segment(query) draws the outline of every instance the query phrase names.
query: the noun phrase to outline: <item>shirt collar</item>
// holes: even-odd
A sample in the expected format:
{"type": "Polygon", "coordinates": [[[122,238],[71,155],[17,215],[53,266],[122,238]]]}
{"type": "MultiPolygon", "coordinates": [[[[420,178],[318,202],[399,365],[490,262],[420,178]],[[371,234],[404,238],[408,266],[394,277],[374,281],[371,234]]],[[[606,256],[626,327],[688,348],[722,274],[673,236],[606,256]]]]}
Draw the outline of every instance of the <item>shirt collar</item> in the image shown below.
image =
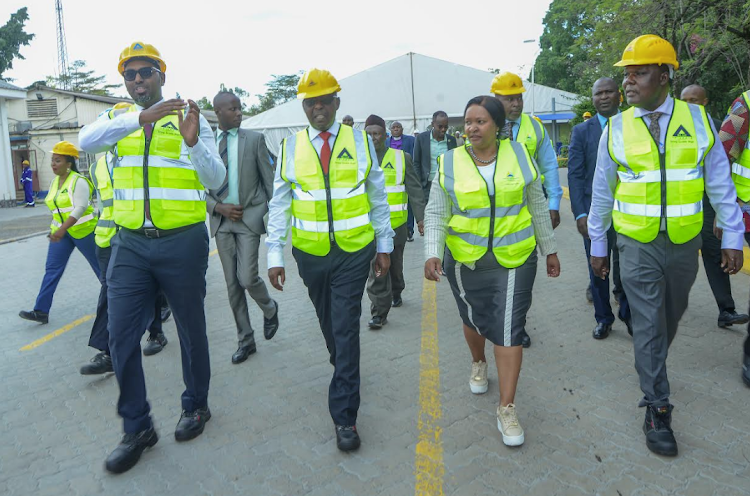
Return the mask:
{"type": "Polygon", "coordinates": [[[436,143],[447,143],[447,133],[445,136],[443,140],[441,141],[436,140],[433,134],[431,129],[429,132],[429,134],[430,140],[436,143]]]}
{"type": "Polygon", "coordinates": [[[402,135],[398,137],[395,137],[391,136],[390,138],[393,140],[399,141],[403,139],[403,135],[402,135]]]}
{"type": "Polygon", "coordinates": [[[637,118],[641,118],[650,114],[653,112],[660,112],[661,114],[670,116],[673,112],[674,106],[674,99],[668,94],[665,100],[656,110],[649,111],[639,107],[636,107],[634,111],[634,116],[637,118]]]}
{"type": "MultiPolygon", "coordinates": [[[[135,104],[136,110],[140,111],[144,110],[144,107],[136,103],[135,104]]],[[[163,97],[158,101],[153,104],[155,105],[165,100],[164,99],[163,97]]]]}
{"type": "MultiPolygon", "coordinates": [[[[322,131],[316,129],[311,126],[308,126],[308,134],[311,141],[318,137],[322,131]]],[[[338,133],[340,128],[340,124],[338,122],[334,121],[333,125],[327,130],[335,138],[338,133]]]]}
{"type": "MultiPolygon", "coordinates": [[[[231,136],[236,137],[238,132],[238,128],[233,128],[226,131],[226,132],[231,136]]],[[[220,137],[225,131],[224,131],[219,128],[217,128],[217,137],[220,137]]]]}

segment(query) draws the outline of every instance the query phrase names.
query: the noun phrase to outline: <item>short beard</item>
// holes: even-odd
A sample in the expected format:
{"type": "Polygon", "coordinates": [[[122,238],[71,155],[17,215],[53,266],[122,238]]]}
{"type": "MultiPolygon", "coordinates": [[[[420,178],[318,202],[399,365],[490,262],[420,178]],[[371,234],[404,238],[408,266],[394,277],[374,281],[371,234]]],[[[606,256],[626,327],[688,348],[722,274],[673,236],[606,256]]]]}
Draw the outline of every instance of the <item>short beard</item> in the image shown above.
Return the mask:
{"type": "Polygon", "coordinates": [[[142,106],[145,104],[149,103],[153,97],[149,94],[147,93],[139,97],[135,96],[133,98],[134,102],[142,106]]]}

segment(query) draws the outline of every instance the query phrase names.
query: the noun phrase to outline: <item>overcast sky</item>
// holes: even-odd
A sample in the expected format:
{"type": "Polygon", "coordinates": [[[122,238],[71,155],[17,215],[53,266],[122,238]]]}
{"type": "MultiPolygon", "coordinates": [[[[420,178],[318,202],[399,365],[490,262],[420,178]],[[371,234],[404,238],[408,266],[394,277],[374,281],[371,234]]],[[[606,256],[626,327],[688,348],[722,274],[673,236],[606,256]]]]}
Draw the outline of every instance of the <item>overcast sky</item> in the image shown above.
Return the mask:
{"type": "MultiPolygon", "coordinates": [[[[263,93],[272,74],[290,74],[312,67],[326,68],[340,79],[411,51],[480,69],[496,68],[517,72],[527,77],[539,44],[523,44],[524,39],[538,39],[543,29],[542,22],[551,0],[527,0],[521,4],[507,0],[368,2],[316,2],[322,6],[319,11],[311,0],[241,1],[147,0],[143,3],[78,0],[62,0],[69,62],[82,58],[99,75],[106,75],[110,83],[122,83],[117,71],[118,53],[133,41],[139,40],[157,46],[168,65],[164,95],[172,98],[177,91],[184,98],[213,97],[222,82],[230,87],[239,86],[252,94],[263,93]]],[[[15,78],[15,85],[24,86],[57,72],[55,0],[2,0],[0,24],[4,24],[13,12],[26,5],[30,18],[25,32],[36,34],[30,45],[20,50],[26,60],[15,60],[5,77],[15,78]]]]}

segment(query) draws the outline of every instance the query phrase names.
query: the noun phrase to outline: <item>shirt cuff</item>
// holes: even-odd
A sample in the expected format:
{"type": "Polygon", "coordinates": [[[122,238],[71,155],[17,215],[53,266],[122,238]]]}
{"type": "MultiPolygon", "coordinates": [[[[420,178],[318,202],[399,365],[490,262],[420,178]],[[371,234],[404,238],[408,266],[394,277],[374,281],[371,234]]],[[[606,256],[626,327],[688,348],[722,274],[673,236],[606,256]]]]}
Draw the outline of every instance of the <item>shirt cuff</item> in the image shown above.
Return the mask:
{"type": "Polygon", "coordinates": [[[608,253],[608,243],[606,239],[602,241],[592,241],[591,244],[590,255],[596,257],[607,257],[608,253]]]}
{"type": "Polygon", "coordinates": [[[134,112],[127,112],[118,116],[117,118],[120,122],[124,123],[124,127],[132,133],[136,131],[137,129],[142,127],[139,120],[141,111],[136,111],[134,112]]]}
{"type": "Polygon", "coordinates": [[[586,213],[585,213],[578,215],[575,219],[576,221],[584,217],[587,217],[588,214],[586,213]]]}
{"type": "Polygon", "coordinates": [[[721,247],[722,249],[726,249],[743,250],[743,245],[744,235],[741,233],[732,232],[724,230],[722,234],[721,247]]]}
{"type": "Polygon", "coordinates": [[[560,208],[561,198],[560,196],[550,196],[549,199],[549,210],[554,210],[559,211],[560,208]]]}
{"type": "Polygon", "coordinates": [[[283,268],[284,266],[283,248],[277,246],[268,248],[267,259],[267,264],[268,268],[281,267],[283,268]]]}
{"type": "Polygon", "coordinates": [[[390,254],[393,250],[394,245],[392,237],[385,237],[383,238],[376,238],[377,248],[377,253],[383,253],[390,254]]]}

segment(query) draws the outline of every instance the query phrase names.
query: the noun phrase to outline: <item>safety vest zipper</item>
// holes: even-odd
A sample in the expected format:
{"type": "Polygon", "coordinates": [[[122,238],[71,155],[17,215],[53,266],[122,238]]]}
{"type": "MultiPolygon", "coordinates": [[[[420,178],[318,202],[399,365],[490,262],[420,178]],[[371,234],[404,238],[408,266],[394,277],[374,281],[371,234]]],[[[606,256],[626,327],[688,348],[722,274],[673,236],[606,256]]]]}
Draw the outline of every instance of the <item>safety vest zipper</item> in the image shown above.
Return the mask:
{"type": "MultiPolygon", "coordinates": [[[[147,218],[146,212],[147,210],[146,206],[148,205],[148,211],[150,211],[149,179],[148,174],[148,161],[151,138],[147,137],[144,129],[144,137],[145,143],[143,163],[143,177],[144,199],[144,225],[147,218]]],[[[153,223],[153,219],[149,219],[153,223]]],[[[151,125],[150,123],[145,125],[151,125]]]]}
{"type": "Polygon", "coordinates": [[[328,174],[324,174],[324,179],[326,195],[327,209],[328,215],[329,233],[329,237],[331,245],[335,244],[334,226],[333,221],[332,201],[330,187],[330,180],[328,174]]]}

